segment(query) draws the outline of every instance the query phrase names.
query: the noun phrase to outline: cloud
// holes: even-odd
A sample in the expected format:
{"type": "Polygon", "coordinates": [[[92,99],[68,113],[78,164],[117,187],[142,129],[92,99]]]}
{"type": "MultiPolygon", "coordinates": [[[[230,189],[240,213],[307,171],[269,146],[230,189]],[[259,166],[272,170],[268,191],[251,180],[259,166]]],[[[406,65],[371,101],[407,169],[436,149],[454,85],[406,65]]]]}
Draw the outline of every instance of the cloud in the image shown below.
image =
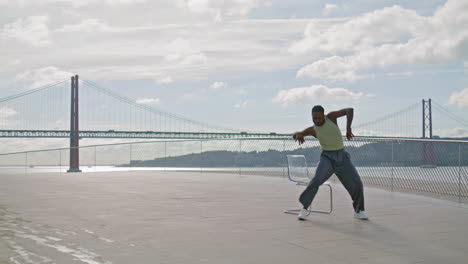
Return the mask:
{"type": "Polygon", "coordinates": [[[227,85],[227,83],[223,82],[217,82],[219,81],[215,82],[210,86],[210,88],[215,89],[215,90],[220,88],[228,86],[227,85]]]}
{"type": "Polygon", "coordinates": [[[246,100],[245,101],[238,103],[237,103],[233,106],[237,109],[246,108],[248,106],[249,102],[250,101],[246,100]]]}
{"type": "Polygon", "coordinates": [[[312,53],[328,54],[333,53],[347,53],[362,50],[373,46],[379,44],[391,43],[427,29],[428,25],[425,18],[420,16],[415,12],[398,6],[394,6],[373,11],[351,19],[333,24],[324,26],[322,20],[312,20],[307,26],[304,32],[304,38],[301,40],[292,44],[289,49],[290,53],[297,55],[312,53]]]}
{"type": "Polygon", "coordinates": [[[139,104],[159,104],[160,102],[160,98],[158,97],[156,98],[140,98],[136,100],[136,103],[139,104]]]}
{"type": "Polygon", "coordinates": [[[51,44],[51,42],[49,39],[49,30],[47,24],[48,20],[48,16],[30,16],[30,17],[18,19],[12,23],[4,25],[0,32],[0,36],[13,39],[30,44],[33,46],[38,47],[45,46],[51,44]]]}
{"type": "Polygon", "coordinates": [[[334,4],[326,4],[324,7],[323,12],[322,10],[322,15],[325,16],[329,15],[330,14],[335,10],[338,9],[338,5],[334,4]]]}
{"type": "Polygon", "coordinates": [[[323,29],[317,26],[316,22],[311,22],[307,27],[302,40],[290,46],[289,52],[296,55],[312,53],[322,58],[315,61],[301,68],[297,73],[297,77],[307,77],[332,81],[342,80],[353,81],[362,77],[360,72],[375,67],[385,68],[392,65],[405,64],[440,64],[468,58],[468,15],[468,2],[460,0],[449,0],[430,17],[419,16],[416,12],[397,6],[377,10],[352,19],[344,23],[323,29]],[[324,58],[322,57],[331,53],[336,55],[324,58]]]}
{"type": "Polygon", "coordinates": [[[157,77],[156,82],[159,84],[165,84],[172,83],[173,81],[173,79],[169,76],[163,76],[158,78],[157,77]]]}
{"type": "Polygon", "coordinates": [[[68,24],[59,29],[57,29],[57,32],[85,32],[108,31],[112,31],[113,29],[98,19],[86,19],[76,24],[68,24]]]}
{"type": "Polygon", "coordinates": [[[180,7],[187,8],[191,12],[196,14],[207,15],[212,18],[215,22],[219,22],[223,21],[225,17],[230,18],[237,18],[244,17],[253,9],[261,4],[261,0],[232,0],[228,1],[210,0],[178,0],[176,4],[180,7]]]}
{"type": "Polygon", "coordinates": [[[186,66],[199,65],[204,63],[209,60],[208,59],[203,53],[200,53],[196,54],[191,54],[186,56],[179,60],[178,64],[181,66],[186,66]]]}
{"type": "Polygon", "coordinates": [[[239,89],[234,92],[239,95],[246,95],[247,93],[245,89],[243,88],[239,89]]]}
{"type": "Polygon", "coordinates": [[[128,5],[141,3],[145,3],[148,1],[146,0],[105,0],[105,4],[106,3],[110,5],[128,5]]]}
{"type": "Polygon", "coordinates": [[[313,85],[309,87],[294,88],[286,90],[281,90],[272,100],[272,102],[281,104],[284,107],[306,101],[311,100],[326,100],[330,101],[349,100],[357,100],[363,96],[363,93],[355,93],[344,88],[331,88],[321,85],[313,85]]]}
{"type": "Polygon", "coordinates": [[[1,108],[0,109],[0,125],[6,125],[8,122],[8,118],[9,118],[19,113],[15,110],[15,109],[5,106],[1,108]]]}
{"type": "Polygon", "coordinates": [[[3,106],[5,107],[0,108],[0,119],[5,119],[15,115],[18,113],[15,109],[9,107],[3,106]]]}
{"type": "Polygon", "coordinates": [[[164,57],[167,62],[180,67],[185,67],[195,65],[199,66],[204,63],[208,61],[207,57],[204,53],[199,50],[202,50],[196,46],[190,39],[177,38],[165,45],[161,48],[161,52],[165,53],[164,57]]]}
{"type": "MultiPolygon", "coordinates": [[[[18,5],[22,6],[31,5],[45,5],[62,3],[71,5],[75,8],[80,8],[85,6],[101,4],[102,3],[106,4],[110,6],[128,5],[147,2],[147,0],[36,0],[32,1],[16,0],[18,5]]],[[[8,0],[9,4],[12,4],[15,0],[8,0]]],[[[0,4],[2,4],[1,0],[0,4]]]]}
{"type": "Polygon", "coordinates": [[[227,83],[218,81],[217,81],[213,83],[207,88],[206,87],[195,91],[196,90],[190,91],[192,92],[184,93],[182,96],[183,99],[193,101],[197,101],[204,98],[206,99],[206,95],[212,91],[214,90],[215,91],[227,86],[227,83]]]}
{"type": "MultiPolygon", "coordinates": [[[[90,79],[99,80],[112,79],[116,80],[161,79],[161,73],[179,81],[192,80],[208,80],[220,74],[236,72],[268,71],[297,65],[297,61],[284,51],[285,44],[292,35],[300,34],[306,22],[286,19],[282,20],[247,20],[229,21],[221,25],[207,22],[193,15],[189,16],[187,10],[175,9],[173,1],[162,9],[158,9],[155,3],[149,1],[147,9],[142,10],[142,5],[134,7],[127,13],[121,10],[109,9],[110,13],[100,14],[100,11],[86,12],[86,19],[82,14],[78,16],[66,16],[58,11],[63,5],[51,6],[49,32],[49,38],[53,44],[45,48],[35,49],[25,45],[19,45],[15,39],[8,39],[4,45],[8,50],[3,59],[7,61],[20,59],[23,63],[15,67],[0,66],[2,73],[9,78],[21,72],[50,65],[73,65],[74,71],[90,79]],[[149,23],[146,17],[153,13],[158,13],[169,12],[170,17],[160,16],[153,22],[149,23]],[[125,15],[131,11],[147,14],[130,20],[125,15]]],[[[4,38],[2,34],[0,40],[1,44],[4,38]]],[[[49,6],[39,7],[45,10],[49,6]]]]}
{"type": "Polygon", "coordinates": [[[462,90],[461,91],[452,93],[452,94],[449,99],[449,103],[452,104],[456,105],[459,107],[464,107],[468,106],[468,88],[466,88],[462,90]]]}
{"type": "Polygon", "coordinates": [[[453,128],[451,129],[437,129],[434,131],[434,135],[440,136],[443,137],[468,137],[468,129],[464,128],[453,128]]]}
{"type": "Polygon", "coordinates": [[[316,62],[303,67],[299,70],[296,76],[301,77],[305,76],[318,79],[322,78],[326,79],[330,81],[337,81],[341,80],[352,81],[362,78],[355,70],[358,65],[357,61],[347,61],[350,59],[337,56],[333,56],[316,62]]]}
{"type": "Polygon", "coordinates": [[[51,84],[69,79],[74,75],[73,73],[61,70],[56,67],[52,66],[42,68],[38,69],[24,72],[15,76],[15,81],[24,82],[28,84],[29,88],[34,89],[46,85],[51,84]]]}

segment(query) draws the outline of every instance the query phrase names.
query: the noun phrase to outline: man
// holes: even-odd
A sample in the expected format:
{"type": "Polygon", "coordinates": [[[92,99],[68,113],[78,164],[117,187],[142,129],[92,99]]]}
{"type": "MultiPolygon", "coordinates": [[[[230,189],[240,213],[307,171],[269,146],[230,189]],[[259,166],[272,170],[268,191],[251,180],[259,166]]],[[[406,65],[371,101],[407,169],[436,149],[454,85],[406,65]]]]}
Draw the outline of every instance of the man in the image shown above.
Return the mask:
{"type": "Polygon", "coordinates": [[[364,208],[364,202],[363,185],[360,177],[350,159],[349,153],[345,152],[341,132],[337,123],[337,118],[347,116],[347,128],[346,137],[349,141],[354,137],[351,127],[353,116],[353,108],[348,108],[337,111],[331,112],[325,115],[323,106],[317,105],[312,108],[312,117],[314,125],[302,131],[294,133],[293,138],[301,144],[305,142],[304,137],[311,135],[318,139],[322,150],[319,163],[314,177],[299,198],[299,200],[303,207],[298,215],[298,220],[304,220],[309,213],[308,210],[317,192],[320,185],[330,178],[333,173],[335,173],[350,195],[353,201],[353,205],[355,213],[353,217],[363,220],[367,220],[368,216],[364,208]]]}

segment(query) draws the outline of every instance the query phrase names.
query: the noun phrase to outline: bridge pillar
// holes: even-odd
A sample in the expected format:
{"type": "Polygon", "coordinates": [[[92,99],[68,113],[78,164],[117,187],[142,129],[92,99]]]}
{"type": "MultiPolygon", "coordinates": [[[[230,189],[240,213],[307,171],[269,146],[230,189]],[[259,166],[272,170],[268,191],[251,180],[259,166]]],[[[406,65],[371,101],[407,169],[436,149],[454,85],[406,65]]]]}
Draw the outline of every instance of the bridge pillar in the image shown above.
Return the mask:
{"type": "Polygon", "coordinates": [[[79,115],[78,92],[78,75],[73,76],[75,77],[71,77],[71,103],[70,126],[70,166],[68,172],[82,172],[79,168],[79,115]]]}
{"type": "MultiPolygon", "coordinates": [[[[431,103],[431,99],[427,100],[427,101],[423,99],[422,102],[423,125],[422,136],[423,139],[432,139],[432,118],[431,103]]],[[[422,163],[421,167],[435,167],[435,158],[433,148],[433,142],[423,142],[422,151],[422,163]]]]}

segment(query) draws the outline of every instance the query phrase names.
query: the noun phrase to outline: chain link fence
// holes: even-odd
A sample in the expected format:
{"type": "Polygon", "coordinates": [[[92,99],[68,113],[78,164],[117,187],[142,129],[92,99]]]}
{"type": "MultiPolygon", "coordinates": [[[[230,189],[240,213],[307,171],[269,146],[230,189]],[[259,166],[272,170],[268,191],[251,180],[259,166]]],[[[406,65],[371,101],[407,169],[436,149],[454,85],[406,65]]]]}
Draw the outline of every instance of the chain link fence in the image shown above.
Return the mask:
{"type": "MultiPolygon", "coordinates": [[[[84,172],[150,170],[163,171],[198,171],[208,173],[233,173],[241,175],[255,175],[287,177],[287,168],[286,155],[305,155],[309,171],[313,176],[320,157],[320,146],[317,140],[310,139],[300,146],[290,138],[278,139],[264,138],[266,139],[184,140],[156,141],[89,146],[80,148],[80,169],[84,172]]],[[[351,158],[365,184],[383,187],[393,190],[408,190],[455,197],[460,201],[468,199],[468,141],[454,140],[435,140],[380,138],[356,138],[350,141],[345,141],[345,149],[351,154],[351,158]]],[[[14,153],[0,154],[0,174],[23,174],[43,172],[54,172],[65,173],[69,168],[69,149],[53,149],[14,153]]],[[[336,182],[337,178],[333,176],[331,180],[336,182]]]]}

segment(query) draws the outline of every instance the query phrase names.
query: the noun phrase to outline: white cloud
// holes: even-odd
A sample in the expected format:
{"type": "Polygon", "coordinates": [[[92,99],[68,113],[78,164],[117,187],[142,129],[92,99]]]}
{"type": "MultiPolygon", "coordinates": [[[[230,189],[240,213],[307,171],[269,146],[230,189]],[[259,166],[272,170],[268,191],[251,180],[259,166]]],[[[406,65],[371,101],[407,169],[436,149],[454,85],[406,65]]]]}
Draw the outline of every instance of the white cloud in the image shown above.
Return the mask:
{"type": "Polygon", "coordinates": [[[68,24],[59,29],[57,29],[57,32],[85,32],[106,31],[112,31],[113,29],[98,19],[86,19],[77,24],[68,24]]]}
{"type": "Polygon", "coordinates": [[[434,134],[435,135],[443,137],[467,137],[468,135],[468,129],[464,128],[453,128],[451,129],[435,129],[434,134]]]}
{"type": "Polygon", "coordinates": [[[233,106],[238,109],[242,108],[246,108],[248,106],[249,102],[250,101],[246,100],[245,101],[238,103],[237,103],[233,106]]]}
{"type": "MultiPolygon", "coordinates": [[[[74,71],[91,79],[110,79],[121,80],[150,79],[157,80],[165,77],[161,73],[179,81],[192,80],[207,80],[219,75],[239,70],[243,72],[260,70],[267,71],[290,67],[297,64],[297,59],[284,52],[285,42],[290,36],[299,34],[307,22],[291,20],[271,20],[266,21],[252,20],[229,21],[220,25],[189,16],[173,22],[173,18],[166,19],[162,18],[161,24],[148,24],[144,18],[137,22],[130,21],[125,17],[116,21],[117,14],[113,17],[96,14],[74,17],[68,16],[64,18],[59,14],[51,13],[49,38],[53,42],[53,46],[32,51],[26,45],[17,45],[14,40],[6,41],[4,46],[10,51],[4,55],[6,61],[20,59],[23,63],[15,67],[0,66],[0,71],[9,78],[21,72],[50,65],[73,65],[74,71]]],[[[177,16],[188,13],[179,10],[167,10],[177,16]]],[[[131,11],[139,10],[142,6],[136,6],[131,11]]],[[[0,43],[4,44],[3,37],[0,36],[0,43]]],[[[150,3],[152,9],[156,4],[150,3]]]]}
{"type": "Polygon", "coordinates": [[[449,103],[452,104],[456,105],[459,107],[464,107],[468,106],[468,88],[466,88],[462,90],[461,91],[452,93],[452,94],[449,99],[449,103]]]}
{"type": "Polygon", "coordinates": [[[173,79],[169,76],[163,76],[158,78],[157,77],[156,82],[159,84],[165,84],[172,83],[173,81],[173,79]]]}
{"type": "Polygon", "coordinates": [[[24,72],[20,74],[16,75],[15,80],[16,81],[24,82],[28,84],[30,88],[34,89],[42,86],[70,79],[70,77],[74,75],[73,73],[61,70],[56,67],[52,66],[42,68],[38,69],[24,72]]]}
{"type": "Polygon", "coordinates": [[[145,3],[148,1],[146,0],[105,0],[106,3],[110,5],[128,5],[140,3],[145,3]]]}
{"type": "Polygon", "coordinates": [[[416,12],[397,6],[377,10],[352,19],[346,23],[334,25],[323,30],[317,27],[315,22],[310,23],[306,29],[304,39],[291,45],[289,52],[296,54],[313,53],[321,55],[332,53],[336,55],[317,60],[301,68],[297,74],[298,78],[302,76],[324,79],[332,81],[341,80],[352,81],[362,77],[360,72],[373,67],[384,67],[400,64],[440,64],[468,58],[468,30],[466,26],[468,22],[468,2],[461,0],[448,0],[445,5],[438,9],[432,17],[419,16],[416,12]]]}
{"type": "Polygon", "coordinates": [[[330,81],[337,81],[342,80],[353,81],[362,78],[355,70],[358,65],[358,63],[354,61],[349,61],[349,58],[345,58],[337,56],[333,56],[313,63],[303,67],[297,72],[297,77],[301,77],[305,76],[313,78],[324,78],[330,81]]]}
{"type": "Polygon", "coordinates": [[[15,109],[9,107],[3,106],[5,107],[0,108],[0,119],[5,119],[15,115],[18,113],[15,109]]]}
{"type": "Polygon", "coordinates": [[[178,38],[161,47],[161,52],[165,54],[164,56],[165,60],[169,63],[184,67],[195,65],[199,66],[208,60],[207,56],[202,52],[201,53],[200,48],[189,39],[178,38]]]}
{"type": "MultiPolygon", "coordinates": [[[[9,4],[13,4],[15,1],[19,6],[36,5],[45,5],[63,3],[72,5],[75,8],[79,8],[85,6],[94,5],[104,3],[110,6],[128,5],[147,2],[147,0],[36,0],[32,1],[24,0],[7,0],[9,4]]],[[[0,4],[2,3],[0,0],[0,4]]]]}
{"type": "Polygon", "coordinates": [[[215,89],[215,90],[220,88],[228,86],[227,85],[227,83],[223,82],[217,82],[219,81],[215,82],[210,86],[210,88],[215,89]]]}
{"type": "Polygon", "coordinates": [[[186,66],[199,65],[204,63],[209,60],[208,59],[203,53],[200,53],[196,54],[191,54],[182,58],[178,63],[181,66],[186,66]]]}
{"type": "Polygon", "coordinates": [[[34,46],[45,46],[52,43],[49,39],[49,30],[47,24],[48,20],[48,16],[30,16],[32,17],[22,18],[18,19],[12,23],[4,25],[0,32],[0,36],[6,38],[10,38],[18,40],[22,42],[28,43],[34,46]]]}
{"type": "Polygon", "coordinates": [[[246,95],[247,93],[245,89],[243,88],[239,89],[234,92],[239,95],[246,95]]]}
{"type": "Polygon", "coordinates": [[[190,11],[197,14],[206,15],[212,17],[215,22],[220,22],[226,17],[231,18],[229,17],[237,18],[244,17],[253,9],[261,4],[261,0],[232,0],[228,1],[210,0],[177,0],[177,6],[186,8],[190,11]]]}
{"type": "Polygon", "coordinates": [[[19,113],[15,110],[15,109],[5,106],[1,108],[0,109],[0,125],[6,125],[8,122],[8,118],[9,118],[19,113]]]}
{"type": "Polygon", "coordinates": [[[158,97],[156,98],[140,98],[136,100],[136,103],[139,104],[159,104],[160,102],[160,98],[158,97]]]}
{"type": "Polygon", "coordinates": [[[338,5],[334,4],[326,4],[324,7],[323,12],[322,10],[322,15],[325,16],[329,15],[330,14],[335,10],[338,9],[338,5]]]}
{"type": "Polygon", "coordinates": [[[342,22],[324,26],[322,20],[312,20],[307,26],[304,32],[304,38],[290,46],[289,52],[293,54],[316,53],[326,54],[333,53],[347,53],[362,50],[373,46],[379,44],[391,43],[402,38],[407,38],[412,34],[417,34],[429,26],[425,18],[420,16],[415,12],[398,6],[394,6],[381,9],[358,16],[342,22]]]}
{"type": "Polygon", "coordinates": [[[356,100],[362,97],[364,93],[355,93],[351,91],[344,88],[331,88],[321,85],[315,85],[308,87],[294,88],[286,90],[282,90],[271,100],[275,103],[279,103],[284,107],[306,101],[315,100],[313,101],[324,100],[332,101],[345,100],[356,100]]]}

